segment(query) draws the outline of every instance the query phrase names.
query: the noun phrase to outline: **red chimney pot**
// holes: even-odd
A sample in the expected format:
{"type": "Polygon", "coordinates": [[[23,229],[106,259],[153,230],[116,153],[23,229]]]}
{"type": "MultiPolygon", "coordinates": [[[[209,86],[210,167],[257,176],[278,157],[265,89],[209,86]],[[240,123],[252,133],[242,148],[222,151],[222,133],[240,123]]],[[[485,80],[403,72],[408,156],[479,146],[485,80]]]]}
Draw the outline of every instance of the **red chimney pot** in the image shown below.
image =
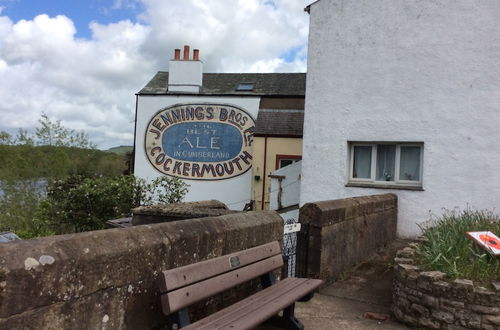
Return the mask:
{"type": "Polygon", "coordinates": [[[187,45],[185,45],[184,48],[183,60],[189,60],[189,55],[190,47],[187,45]]]}
{"type": "Polygon", "coordinates": [[[194,49],[193,52],[193,60],[198,61],[199,59],[199,49],[194,49]]]}
{"type": "Polygon", "coordinates": [[[174,55],[174,59],[176,60],[180,60],[180,54],[181,50],[179,49],[175,49],[174,55]]]}

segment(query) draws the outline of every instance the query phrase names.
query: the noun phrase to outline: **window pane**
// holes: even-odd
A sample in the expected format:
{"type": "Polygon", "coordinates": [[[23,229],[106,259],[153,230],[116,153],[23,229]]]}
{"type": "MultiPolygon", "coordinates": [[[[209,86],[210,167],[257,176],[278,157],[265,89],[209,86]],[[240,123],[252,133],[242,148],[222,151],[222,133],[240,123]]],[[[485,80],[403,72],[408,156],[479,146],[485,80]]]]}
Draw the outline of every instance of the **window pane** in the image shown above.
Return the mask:
{"type": "Polygon", "coordinates": [[[395,158],[396,146],[394,145],[386,145],[379,144],[377,147],[377,160],[376,177],[376,181],[394,181],[395,162],[395,158]]]}
{"type": "Polygon", "coordinates": [[[295,162],[295,160],[289,159],[280,159],[279,164],[279,168],[281,168],[289,165],[295,162]]]}
{"type": "Polygon", "coordinates": [[[369,179],[371,176],[371,168],[372,146],[354,146],[353,172],[353,178],[365,178],[369,179]]]}
{"type": "Polygon", "coordinates": [[[420,161],[421,147],[417,146],[401,146],[401,156],[400,169],[399,180],[420,181],[420,161]]]}

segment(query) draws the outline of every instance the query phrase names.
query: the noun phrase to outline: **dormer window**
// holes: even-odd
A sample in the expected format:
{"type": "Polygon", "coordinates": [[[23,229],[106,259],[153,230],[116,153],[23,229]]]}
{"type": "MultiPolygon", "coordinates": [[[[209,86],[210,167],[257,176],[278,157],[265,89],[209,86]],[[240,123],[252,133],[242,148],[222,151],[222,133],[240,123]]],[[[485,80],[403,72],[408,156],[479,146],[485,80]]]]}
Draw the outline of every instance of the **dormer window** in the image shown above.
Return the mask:
{"type": "Polygon", "coordinates": [[[241,83],[237,86],[236,91],[253,91],[254,87],[254,83],[241,83]]]}

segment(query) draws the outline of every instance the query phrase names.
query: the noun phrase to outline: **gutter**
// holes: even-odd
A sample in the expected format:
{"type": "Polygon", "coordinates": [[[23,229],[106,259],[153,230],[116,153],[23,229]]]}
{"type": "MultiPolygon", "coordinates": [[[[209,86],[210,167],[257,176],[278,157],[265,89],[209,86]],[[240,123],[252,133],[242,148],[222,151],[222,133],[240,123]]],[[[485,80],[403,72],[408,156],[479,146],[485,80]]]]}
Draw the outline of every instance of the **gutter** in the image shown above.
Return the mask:
{"type": "Polygon", "coordinates": [[[266,170],[267,152],[267,136],[265,137],[264,154],[263,175],[263,179],[262,184],[263,185],[262,190],[262,195],[261,210],[264,210],[265,208],[265,192],[266,174],[266,170]]]}
{"type": "Polygon", "coordinates": [[[306,13],[310,14],[310,7],[320,1],[322,0],[318,0],[316,1],[315,1],[304,8],[304,12],[308,12],[306,13]]]}

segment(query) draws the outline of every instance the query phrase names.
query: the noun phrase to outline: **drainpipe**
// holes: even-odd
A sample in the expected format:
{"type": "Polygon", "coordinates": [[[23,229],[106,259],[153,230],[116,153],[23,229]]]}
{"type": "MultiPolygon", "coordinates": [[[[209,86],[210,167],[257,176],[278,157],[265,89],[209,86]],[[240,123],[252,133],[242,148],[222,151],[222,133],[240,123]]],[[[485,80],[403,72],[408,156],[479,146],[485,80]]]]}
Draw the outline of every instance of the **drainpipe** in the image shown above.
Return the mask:
{"type": "Polygon", "coordinates": [[[138,94],[136,94],[135,114],[134,131],[134,137],[132,155],[130,169],[130,174],[134,174],[135,168],[135,164],[136,144],[136,140],[137,122],[138,98],[138,94]]]}
{"type": "Polygon", "coordinates": [[[265,136],[264,155],[263,175],[263,179],[262,184],[263,185],[262,190],[262,198],[261,209],[264,210],[265,206],[265,192],[266,174],[266,170],[267,152],[267,136],[265,136]]]}

